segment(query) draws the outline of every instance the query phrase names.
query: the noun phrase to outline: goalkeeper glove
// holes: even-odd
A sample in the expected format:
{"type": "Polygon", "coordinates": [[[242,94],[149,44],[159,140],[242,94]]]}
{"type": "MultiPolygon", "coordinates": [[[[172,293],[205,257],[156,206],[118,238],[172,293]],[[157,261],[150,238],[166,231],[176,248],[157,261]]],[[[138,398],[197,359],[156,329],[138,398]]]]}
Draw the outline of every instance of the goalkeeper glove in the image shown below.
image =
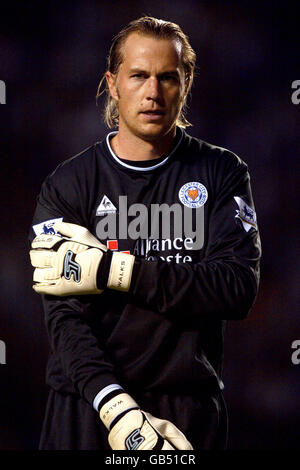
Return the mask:
{"type": "Polygon", "coordinates": [[[129,290],[135,256],[111,251],[96,238],[84,227],[69,223],[59,222],[54,225],[54,230],[60,234],[41,234],[34,239],[31,246],[30,257],[32,266],[35,267],[33,279],[36,284],[32,285],[36,292],[42,294],[49,294],[59,296],[102,293],[105,287],[125,291],[129,290]]]}
{"type": "Polygon", "coordinates": [[[169,421],[156,418],[149,413],[142,411],[132,397],[126,393],[120,393],[115,396],[104,403],[100,409],[99,416],[106,427],[109,431],[108,442],[113,450],[193,450],[192,446],[181,431],[169,421]]]}

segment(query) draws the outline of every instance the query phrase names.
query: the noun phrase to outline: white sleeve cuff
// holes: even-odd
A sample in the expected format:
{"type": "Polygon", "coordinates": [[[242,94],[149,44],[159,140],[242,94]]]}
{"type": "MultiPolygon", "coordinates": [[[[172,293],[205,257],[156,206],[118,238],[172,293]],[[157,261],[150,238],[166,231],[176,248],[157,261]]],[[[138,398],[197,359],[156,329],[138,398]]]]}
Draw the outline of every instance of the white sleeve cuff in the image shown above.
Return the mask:
{"type": "Polygon", "coordinates": [[[111,392],[118,389],[123,390],[123,388],[118,384],[111,384],[107,386],[98,393],[94,399],[93,403],[93,407],[98,413],[98,408],[99,404],[103,398],[111,392]]]}

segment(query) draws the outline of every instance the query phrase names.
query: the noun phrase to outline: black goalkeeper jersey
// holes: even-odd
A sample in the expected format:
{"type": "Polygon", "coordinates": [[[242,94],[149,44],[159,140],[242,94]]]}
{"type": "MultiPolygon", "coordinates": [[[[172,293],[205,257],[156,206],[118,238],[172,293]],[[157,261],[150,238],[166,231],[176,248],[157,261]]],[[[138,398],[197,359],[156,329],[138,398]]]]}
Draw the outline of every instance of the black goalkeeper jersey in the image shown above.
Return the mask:
{"type": "Polygon", "coordinates": [[[250,186],[250,180],[246,164],[232,152],[192,137],[178,128],[175,143],[171,153],[156,160],[141,162],[121,160],[112,151],[109,141],[111,135],[61,164],[46,179],[41,188],[30,234],[30,240],[40,233],[53,233],[53,224],[57,219],[84,226],[111,250],[124,251],[136,255],[130,291],[126,293],[107,289],[102,294],[65,297],[43,296],[45,319],[51,350],[47,371],[47,384],[55,390],[80,395],[91,404],[99,391],[109,384],[118,383],[129,393],[157,390],[182,392],[186,394],[222,386],[221,376],[224,327],[226,320],[245,318],[256,297],[259,279],[260,240],[250,186]]]}

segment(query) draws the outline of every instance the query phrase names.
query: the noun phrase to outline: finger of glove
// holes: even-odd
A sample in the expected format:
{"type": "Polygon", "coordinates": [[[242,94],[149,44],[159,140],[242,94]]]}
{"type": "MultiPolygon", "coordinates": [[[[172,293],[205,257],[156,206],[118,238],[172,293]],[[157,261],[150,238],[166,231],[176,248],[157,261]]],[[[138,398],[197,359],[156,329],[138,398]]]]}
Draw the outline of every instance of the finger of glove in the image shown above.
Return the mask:
{"type": "Polygon", "coordinates": [[[39,283],[32,286],[36,293],[37,292],[39,294],[53,294],[53,290],[56,286],[56,283],[39,283]]]}
{"type": "Polygon", "coordinates": [[[60,279],[61,275],[60,271],[56,268],[37,268],[34,270],[33,277],[33,281],[36,282],[43,283],[49,281],[56,280],[60,279]]]}
{"type": "Polygon", "coordinates": [[[59,270],[61,273],[65,254],[69,250],[76,254],[77,254],[87,250],[88,248],[87,246],[71,241],[66,241],[60,245],[57,251],[41,249],[35,249],[30,251],[30,257],[32,266],[38,268],[55,267],[59,266],[59,270]]]}
{"type": "Polygon", "coordinates": [[[107,247],[103,244],[86,229],[86,228],[79,225],[63,222],[58,222],[53,225],[54,230],[69,238],[73,241],[89,246],[98,248],[103,251],[107,251],[107,247]]]}
{"type": "Polygon", "coordinates": [[[50,249],[54,248],[57,243],[61,243],[62,239],[62,237],[58,235],[53,235],[41,234],[34,238],[32,242],[31,247],[34,249],[50,249]]]}
{"type": "Polygon", "coordinates": [[[174,447],[166,440],[165,439],[162,447],[161,450],[175,450],[175,447],[174,447]]]}
{"type": "Polygon", "coordinates": [[[50,281],[46,283],[40,283],[33,285],[33,289],[39,294],[51,295],[58,296],[65,296],[74,295],[74,292],[72,288],[68,289],[70,290],[66,290],[65,286],[62,286],[61,278],[57,281],[50,281]]]}
{"type": "Polygon", "coordinates": [[[167,420],[163,420],[155,417],[149,413],[143,411],[143,413],[149,422],[157,431],[160,434],[172,444],[174,445],[176,449],[181,450],[193,450],[192,446],[185,436],[174,424],[167,420]]]}
{"type": "Polygon", "coordinates": [[[62,278],[65,255],[67,251],[71,251],[75,254],[78,253],[76,257],[76,262],[83,266],[84,262],[87,267],[86,272],[87,270],[86,276],[93,276],[96,284],[96,275],[98,266],[103,255],[101,251],[93,248],[89,250],[86,246],[71,242],[68,242],[61,246],[58,252],[44,252],[36,251],[33,257],[37,267],[34,271],[33,276],[33,281],[42,283],[51,280],[57,280],[62,278]],[[44,255],[39,256],[41,252],[46,254],[44,255]],[[93,270],[92,268],[94,263],[95,265],[93,270]],[[44,265],[45,262],[49,264],[44,265]]]}
{"type": "Polygon", "coordinates": [[[59,232],[60,234],[69,238],[71,238],[75,235],[73,227],[76,224],[70,224],[65,222],[59,221],[61,222],[56,222],[53,226],[53,230],[54,228],[55,232],[59,232]]]}
{"type": "Polygon", "coordinates": [[[30,254],[30,258],[32,266],[41,268],[48,267],[53,267],[55,262],[56,252],[54,252],[50,250],[46,251],[42,250],[31,250],[29,254],[30,254]]]}

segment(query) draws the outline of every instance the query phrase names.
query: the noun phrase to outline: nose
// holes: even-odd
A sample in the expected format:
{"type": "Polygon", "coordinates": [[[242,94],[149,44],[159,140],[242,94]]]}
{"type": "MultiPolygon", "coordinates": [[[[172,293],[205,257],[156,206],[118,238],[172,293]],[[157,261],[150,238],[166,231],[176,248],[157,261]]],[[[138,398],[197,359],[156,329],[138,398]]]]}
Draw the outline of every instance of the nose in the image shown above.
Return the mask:
{"type": "Polygon", "coordinates": [[[147,85],[147,99],[152,100],[157,100],[160,96],[161,93],[159,80],[155,77],[149,77],[147,85]]]}

